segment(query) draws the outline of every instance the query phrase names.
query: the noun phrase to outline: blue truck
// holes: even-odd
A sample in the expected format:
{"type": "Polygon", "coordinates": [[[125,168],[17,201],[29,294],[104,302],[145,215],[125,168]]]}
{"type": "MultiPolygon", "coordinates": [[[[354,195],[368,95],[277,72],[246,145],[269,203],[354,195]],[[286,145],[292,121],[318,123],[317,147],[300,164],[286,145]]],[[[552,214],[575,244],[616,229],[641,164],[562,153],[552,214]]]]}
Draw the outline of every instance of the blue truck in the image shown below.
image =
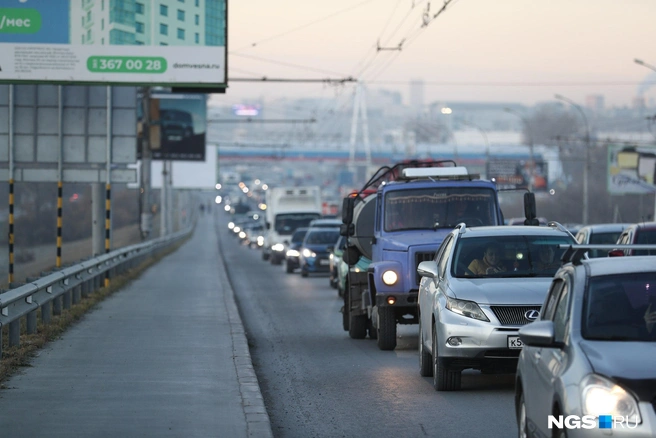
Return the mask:
{"type": "MultiPolygon", "coordinates": [[[[350,266],[344,294],[343,327],[352,339],[364,339],[368,333],[382,351],[396,348],[397,324],[418,324],[418,290],[421,277],[416,273],[419,262],[432,259],[445,236],[458,224],[464,222],[468,226],[504,225],[504,219],[500,206],[496,184],[469,173],[466,168],[457,166],[453,160],[406,162],[380,168],[359,192],[351,194],[343,200],[341,233],[349,239],[343,254],[344,261],[350,266]]],[[[524,206],[528,218],[535,218],[535,200],[524,195],[533,202],[524,206]]]]}

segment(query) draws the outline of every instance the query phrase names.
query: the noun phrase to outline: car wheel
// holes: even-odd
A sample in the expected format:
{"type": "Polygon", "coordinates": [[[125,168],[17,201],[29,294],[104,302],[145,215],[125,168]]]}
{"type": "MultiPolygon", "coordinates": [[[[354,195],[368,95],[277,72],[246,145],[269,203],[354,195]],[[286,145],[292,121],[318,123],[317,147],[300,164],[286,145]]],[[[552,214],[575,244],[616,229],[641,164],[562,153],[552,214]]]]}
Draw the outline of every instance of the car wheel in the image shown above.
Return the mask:
{"type": "Polygon", "coordinates": [[[518,432],[518,438],[528,438],[527,425],[526,410],[523,392],[520,396],[518,410],[517,414],[518,432]]]}
{"type": "Polygon", "coordinates": [[[293,266],[288,262],[290,261],[286,261],[286,273],[293,273],[293,266]]]}
{"type": "Polygon", "coordinates": [[[432,354],[433,376],[433,385],[436,391],[453,391],[460,390],[461,384],[461,370],[450,370],[443,359],[439,357],[438,343],[437,338],[437,332],[435,327],[433,327],[432,340],[432,354]]]}
{"type": "Polygon", "coordinates": [[[423,333],[421,322],[421,318],[419,318],[419,346],[418,344],[419,355],[420,375],[423,377],[432,377],[433,373],[432,355],[426,351],[424,344],[423,333]]]}
{"type": "Polygon", "coordinates": [[[378,307],[378,324],[377,343],[380,350],[388,351],[389,350],[394,350],[396,346],[396,321],[394,309],[390,307],[378,307]]]}

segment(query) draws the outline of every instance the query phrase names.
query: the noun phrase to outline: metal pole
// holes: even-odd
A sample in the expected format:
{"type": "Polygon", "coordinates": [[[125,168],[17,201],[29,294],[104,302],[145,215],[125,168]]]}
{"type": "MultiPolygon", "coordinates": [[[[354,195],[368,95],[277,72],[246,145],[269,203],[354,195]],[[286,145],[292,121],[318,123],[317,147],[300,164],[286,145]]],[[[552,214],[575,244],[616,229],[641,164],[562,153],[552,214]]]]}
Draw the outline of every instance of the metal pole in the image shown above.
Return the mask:
{"type": "Polygon", "coordinates": [[[58,180],[57,207],[57,230],[56,267],[60,268],[62,264],[62,236],[63,214],[63,88],[60,84],[58,87],[58,161],[57,176],[58,180]]]}
{"type": "MultiPolygon", "coordinates": [[[[14,85],[10,84],[9,87],[8,106],[9,124],[8,128],[9,164],[9,205],[8,244],[9,258],[8,281],[11,284],[14,280],[14,196],[14,125],[14,85]]],[[[0,350],[1,348],[1,339],[0,341],[0,350]]]]}
{"type": "Polygon", "coordinates": [[[585,163],[583,171],[583,208],[582,221],[583,225],[588,225],[589,195],[588,179],[589,169],[589,160],[590,138],[590,133],[588,120],[584,112],[580,106],[570,99],[556,93],[555,98],[566,102],[575,108],[581,115],[584,121],[586,130],[585,145],[585,163]]]}
{"type": "Polygon", "coordinates": [[[143,112],[142,127],[141,169],[140,174],[141,179],[140,183],[141,199],[141,211],[140,226],[142,239],[144,240],[148,238],[151,232],[152,226],[152,221],[150,200],[151,188],[151,161],[150,140],[149,136],[150,132],[150,87],[144,87],[142,90],[142,107],[143,112]]]}
{"type": "MultiPolygon", "coordinates": [[[[106,160],[106,176],[105,221],[105,253],[109,253],[111,248],[111,170],[112,148],[112,87],[107,85],[107,137],[106,160]]],[[[110,283],[110,274],[107,270],[103,286],[108,287],[110,283]]]]}

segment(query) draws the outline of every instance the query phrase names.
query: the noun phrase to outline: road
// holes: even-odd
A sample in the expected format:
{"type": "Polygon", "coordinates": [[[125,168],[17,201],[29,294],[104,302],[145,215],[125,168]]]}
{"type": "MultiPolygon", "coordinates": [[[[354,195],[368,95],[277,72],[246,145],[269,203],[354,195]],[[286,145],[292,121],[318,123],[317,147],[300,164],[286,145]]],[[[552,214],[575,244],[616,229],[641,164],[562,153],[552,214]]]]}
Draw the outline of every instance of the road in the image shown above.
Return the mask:
{"type": "Polygon", "coordinates": [[[417,346],[417,326],[400,326],[397,350],[381,352],[372,340],[353,340],[342,330],[340,309],[342,304],[335,290],[329,287],[327,276],[303,278],[297,273],[287,275],[282,268],[261,260],[259,251],[242,246],[227,228],[227,217],[221,213],[217,222],[220,245],[246,330],[253,361],[275,436],[280,437],[470,437],[477,436],[491,438],[517,436],[513,400],[513,375],[483,375],[475,371],[464,371],[461,392],[435,392],[431,378],[422,378],[419,374],[417,346]]]}

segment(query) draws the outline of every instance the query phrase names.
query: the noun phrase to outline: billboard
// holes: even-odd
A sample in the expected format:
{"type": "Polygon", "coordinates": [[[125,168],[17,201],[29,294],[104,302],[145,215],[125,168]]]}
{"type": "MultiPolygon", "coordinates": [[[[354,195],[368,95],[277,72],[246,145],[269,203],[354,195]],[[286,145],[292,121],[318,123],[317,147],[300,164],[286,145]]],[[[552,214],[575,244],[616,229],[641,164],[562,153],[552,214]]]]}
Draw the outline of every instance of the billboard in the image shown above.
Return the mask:
{"type": "MultiPolygon", "coordinates": [[[[151,95],[151,101],[157,101],[159,117],[150,122],[159,126],[159,147],[151,147],[151,159],[159,160],[205,161],[207,116],[207,94],[178,94],[156,93],[151,95]]],[[[141,103],[139,107],[139,115],[137,125],[143,125],[141,103]]],[[[138,141],[138,156],[140,159],[141,147],[141,141],[138,141]]]]}
{"type": "Polygon", "coordinates": [[[530,160],[517,159],[509,158],[505,159],[493,158],[488,161],[487,166],[487,178],[496,182],[498,189],[512,189],[529,187],[529,182],[532,182],[533,191],[546,191],[548,188],[548,166],[546,162],[539,159],[534,161],[533,167],[530,160]]]}
{"type": "Polygon", "coordinates": [[[227,84],[227,0],[161,0],[156,2],[148,0],[3,0],[0,14],[0,82],[11,83],[46,82],[56,84],[136,85],[205,88],[225,88],[227,84]]]}
{"type": "Polygon", "coordinates": [[[612,194],[639,194],[656,192],[656,148],[652,147],[644,147],[613,145],[608,145],[608,191],[612,194]]]}

